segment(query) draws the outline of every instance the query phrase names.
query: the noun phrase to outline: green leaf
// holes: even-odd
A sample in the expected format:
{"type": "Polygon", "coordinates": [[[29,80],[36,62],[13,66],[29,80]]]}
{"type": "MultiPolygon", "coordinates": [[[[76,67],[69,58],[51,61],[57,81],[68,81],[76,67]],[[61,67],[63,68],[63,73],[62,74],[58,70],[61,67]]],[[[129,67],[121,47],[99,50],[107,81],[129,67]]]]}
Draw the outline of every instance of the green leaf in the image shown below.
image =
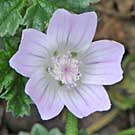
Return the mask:
{"type": "Polygon", "coordinates": [[[50,18],[55,8],[46,0],[37,0],[39,1],[35,1],[33,5],[28,8],[24,17],[24,25],[28,26],[26,27],[29,28],[34,28],[39,30],[42,31],[46,29],[50,18]]]}
{"type": "Polygon", "coordinates": [[[132,129],[128,129],[115,134],[112,135],[134,135],[135,133],[135,128],[130,128],[132,129]]]}
{"type": "Polygon", "coordinates": [[[135,80],[135,58],[133,56],[129,55],[127,55],[124,60],[122,64],[124,69],[124,78],[122,82],[121,83],[122,87],[126,89],[128,93],[130,93],[134,95],[135,97],[135,82],[134,84],[135,80]]]}
{"type": "Polygon", "coordinates": [[[86,130],[81,129],[79,132],[79,135],[89,135],[86,130]]]}
{"type": "Polygon", "coordinates": [[[26,13],[24,17],[24,21],[23,21],[27,28],[34,28],[38,30],[42,31],[46,30],[47,27],[50,19],[54,11],[58,8],[65,8],[72,11],[78,12],[79,10],[86,9],[86,11],[88,7],[88,10],[93,10],[93,8],[89,6],[90,1],[91,2],[93,3],[99,0],[91,0],[93,1],[89,0],[83,0],[85,1],[79,0],[74,1],[72,0],[63,0],[65,1],[61,0],[33,0],[33,4],[26,10],[26,13]]]}
{"type": "Polygon", "coordinates": [[[63,0],[65,1],[61,0],[50,0],[50,2],[51,2],[56,5],[56,6],[61,8],[65,8],[71,11],[77,12],[90,11],[94,9],[90,6],[90,3],[95,3],[100,1],[98,0],[63,0]]]}
{"type": "Polygon", "coordinates": [[[17,135],[30,135],[30,134],[25,132],[21,132],[17,135]]]}
{"type": "Polygon", "coordinates": [[[43,127],[43,126],[39,124],[35,124],[32,129],[31,134],[32,135],[48,135],[48,133],[47,129],[43,127]]]}
{"type": "Polygon", "coordinates": [[[63,135],[60,131],[59,129],[55,128],[51,130],[48,135],[63,135]]]}
{"type": "Polygon", "coordinates": [[[52,129],[49,133],[48,131],[45,127],[40,124],[35,124],[32,128],[31,133],[29,134],[25,132],[21,132],[17,135],[63,135],[60,131],[60,130],[56,128],[52,129]]]}
{"type": "Polygon", "coordinates": [[[110,96],[112,100],[112,101],[119,109],[126,110],[130,108],[134,107],[135,103],[135,97],[134,99],[135,96],[133,95],[131,95],[127,93],[125,94],[124,90],[121,90],[119,93],[118,89],[112,89],[110,92],[110,96]]]}
{"type": "Polygon", "coordinates": [[[100,2],[100,0],[87,0],[91,3],[96,3],[100,2]]]}
{"type": "Polygon", "coordinates": [[[26,83],[26,78],[23,77],[18,74],[12,69],[10,68],[9,64],[9,60],[11,57],[15,52],[17,48],[15,45],[17,40],[16,38],[12,38],[14,39],[10,39],[6,40],[5,38],[5,48],[0,50],[0,85],[0,98],[7,100],[7,111],[12,112],[12,114],[16,115],[17,116],[29,115],[30,111],[30,103],[31,103],[30,99],[26,95],[24,91],[25,81],[26,83]]]}
{"type": "Polygon", "coordinates": [[[134,107],[135,103],[135,82],[134,84],[135,80],[135,58],[129,55],[127,55],[124,60],[122,64],[124,71],[124,76],[123,80],[119,83],[115,85],[110,87],[111,91],[110,92],[110,96],[114,104],[119,108],[123,110],[124,110],[134,107]]]}
{"type": "Polygon", "coordinates": [[[20,10],[24,5],[24,0],[0,0],[0,36],[2,37],[8,34],[10,35],[14,35],[19,26],[20,23],[21,25],[22,21],[22,17],[19,11],[20,11],[20,10]]]}
{"type": "MultiPolygon", "coordinates": [[[[11,71],[8,75],[9,77],[13,77],[14,76],[14,80],[10,81],[12,82],[6,86],[6,83],[5,85],[6,89],[5,87],[6,90],[2,93],[0,97],[6,99],[7,101],[7,109],[8,111],[13,113],[13,115],[18,116],[20,116],[29,115],[30,111],[30,105],[29,107],[30,102],[29,98],[25,95],[24,90],[25,83],[22,77],[16,74],[14,71],[11,71]],[[14,74],[15,75],[11,75],[9,74],[13,72],[14,74]]],[[[6,79],[5,77],[4,79],[6,79]]]]}

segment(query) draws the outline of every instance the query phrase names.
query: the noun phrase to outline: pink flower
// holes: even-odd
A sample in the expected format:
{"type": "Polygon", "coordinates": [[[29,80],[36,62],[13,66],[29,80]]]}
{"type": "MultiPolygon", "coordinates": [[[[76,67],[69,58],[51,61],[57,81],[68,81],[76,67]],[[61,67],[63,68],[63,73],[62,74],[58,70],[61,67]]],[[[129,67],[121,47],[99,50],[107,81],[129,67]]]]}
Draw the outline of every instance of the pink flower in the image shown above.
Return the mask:
{"type": "Polygon", "coordinates": [[[92,42],[96,30],[97,22],[97,16],[95,12],[87,12],[79,15],[71,13],[63,9],[58,9],[53,15],[50,21],[46,35],[43,33],[34,29],[27,29],[23,30],[20,46],[16,54],[11,58],[10,62],[10,66],[15,69],[19,73],[30,78],[26,85],[25,91],[31,98],[36,105],[43,120],[47,120],[52,118],[58,115],[65,105],[77,118],[82,118],[96,111],[104,111],[110,109],[111,104],[107,93],[102,85],[110,85],[115,83],[121,80],[122,78],[121,60],[124,53],[124,47],[119,43],[114,41],[108,40],[103,40],[92,42]]]}

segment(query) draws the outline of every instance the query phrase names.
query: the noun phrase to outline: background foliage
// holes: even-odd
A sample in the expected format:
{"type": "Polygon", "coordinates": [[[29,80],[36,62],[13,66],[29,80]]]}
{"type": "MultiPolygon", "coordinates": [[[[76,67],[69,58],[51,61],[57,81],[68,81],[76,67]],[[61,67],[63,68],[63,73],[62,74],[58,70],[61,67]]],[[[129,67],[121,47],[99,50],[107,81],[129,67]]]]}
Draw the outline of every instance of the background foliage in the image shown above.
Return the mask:
{"type": "MultiPolygon", "coordinates": [[[[30,107],[31,101],[29,97],[24,93],[24,89],[27,79],[18,74],[12,69],[10,68],[9,64],[9,60],[16,51],[18,47],[21,35],[22,29],[27,28],[33,28],[37,29],[41,31],[46,31],[50,18],[55,10],[59,8],[64,8],[76,13],[81,13],[87,11],[92,11],[96,9],[102,13],[102,12],[106,14],[113,15],[123,19],[129,19],[130,13],[126,12],[134,10],[134,6],[129,8],[123,5],[131,5],[132,0],[128,1],[128,4],[126,2],[126,0],[118,0],[117,3],[115,0],[111,0],[106,4],[110,9],[111,1],[115,1],[113,5],[114,11],[112,12],[108,11],[107,7],[101,8],[103,7],[97,6],[98,7],[93,6],[93,3],[97,3],[101,0],[0,0],[0,36],[2,41],[4,45],[0,51],[0,98],[6,100],[7,106],[6,108],[8,112],[10,112],[17,117],[26,115],[30,115],[30,107]]],[[[122,63],[124,71],[124,78],[121,82],[116,85],[109,87],[109,93],[115,109],[108,113],[103,118],[98,120],[91,126],[87,130],[90,134],[97,131],[116,117],[120,112],[124,111],[128,111],[135,107],[135,53],[131,46],[125,48],[129,51],[125,55],[122,63]]],[[[39,124],[36,124],[32,129],[31,133],[22,132],[18,135],[64,135],[57,129],[52,129],[50,132],[39,124]]],[[[119,24],[113,24],[114,21],[113,18],[109,18],[110,22],[103,22],[108,25],[101,28],[107,35],[111,34],[107,32],[111,28],[122,33],[119,24]]],[[[131,135],[135,134],[135,129],[133,128],[124,131],[114,135],[131,135]]],[[[87,131],[81,130],[79,135],[88,135],[87,131]]],[[[118,35],[115,35],[121,40],[125,39],[118,35]]],[[[108,20],[104,17],[103,15],[103,20],[108,20]]],[[[128,28],[125,22],[124,26],[128,28]]],[[[134,14],[131,12],[131,16],[134,14]]],[[[97,31],[100,33],[100,30],[97,31]]],[[[99,20],[101,19],[99,16],[99,20]]],[[[133,43],[135,39],[134,37],[133,43]]],[[[124,42],[128,44],[130,43],[124,42]]]]}

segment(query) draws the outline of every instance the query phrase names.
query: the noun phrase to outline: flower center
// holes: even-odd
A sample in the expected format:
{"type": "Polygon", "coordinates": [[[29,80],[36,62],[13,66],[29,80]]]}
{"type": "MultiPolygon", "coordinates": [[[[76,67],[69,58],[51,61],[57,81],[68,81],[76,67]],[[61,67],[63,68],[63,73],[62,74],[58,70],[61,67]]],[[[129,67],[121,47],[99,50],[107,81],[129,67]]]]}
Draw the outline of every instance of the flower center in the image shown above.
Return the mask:
{"type": "Polygon", "coordinates": [[[80,62],[78,60],[73,57],[72,53],[69,52],[65,55],[52,57],[52,66],[50,67],[48,67],[48,71],[54,79],[59,81],[60,85],[67,85],[72,87],[76,86],[76,81],[80,79],[81,75],[80,71],[79,73],[79,67],[78,69],[80,62]]]}

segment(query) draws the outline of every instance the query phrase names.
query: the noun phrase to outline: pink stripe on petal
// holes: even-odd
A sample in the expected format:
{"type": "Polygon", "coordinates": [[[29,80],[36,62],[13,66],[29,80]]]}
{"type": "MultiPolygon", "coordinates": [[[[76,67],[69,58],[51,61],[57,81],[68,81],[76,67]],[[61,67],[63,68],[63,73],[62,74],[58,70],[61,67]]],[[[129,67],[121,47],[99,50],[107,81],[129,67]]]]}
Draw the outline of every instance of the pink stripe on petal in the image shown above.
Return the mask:
{"type": "Polygon", "coordinates": [[[95,12],[86,12],[79,15],[75,15],[71,17],[74,18],[74,25],[71,30],[69,38],[69,43],[71,43],[72,44],[71,49],[79,49],[81,50],[88,49],[89,45],[90,47],[91,42],[93,39],[95,35],[97,24],[97,16],[95,12]]]}
{"type": "Polygon", "coordinates": [[[23,75],[27,77],[29,77],[36,71],[44,65],[46,61],[48,56],[49,56],[48,52],[47,43],[46,35],[43,33],[39,31],[32,29],[27,29],[23,30],[21,42],[19,48],[19,49],[15,55],[10,59],[10,66],[12,67],[18,72],[23,75]]]}
{"type": "Polygon", "coordinates": [[[22,33],[22,37],[21,42],[19,48],[20,51],[30,52],[34,54],[43,55],[43,56],[48,54],[49,47],[47,42],[47,38],[46,34],[43,33],[35,29],[24,29],[22,33]]]}
{"type": "Polygon", "coordinates": [[[30,79],[27,83],[25,90],[25,91],[31,98],[36,105],[43,120],[47,120],[52,118],[56,116],[60,113],[64,106],[63,102],[61,102],[61,100],[59,96],[58,95],[58,91],[57,87],[55,87],[52,81],[47,80],[44,76],[45,76],[44,72],[36,72],[30,79]]]}
{"type": "Polygon", "coordinates": [[[87,12],[79,15],[75,14],[73,14],[63,9],[58,9],[60,10],[56,10],[49,24],[47,32],[47,35],[49,39],[49,42],[51,42],[51,44],[56,44],[61,47],[70,49],[79,50],[87,49],[93,39],[93,38],[95,34],[97,23],[97,17],[95,12],[87,12]]]}
{"type": "Polygon", "coordinates": [[[29,77],[36,71],[42,68],[44,64],[46,58],[43,57],[45,56],[36,55],[28,53],[21,51],[23,52],[19,51],[21,52],[18,51],[15,55],[13,55],[9,62],[11,67],[13,68],[19,73],[27,77],[29,77]]]}
{"type": "Polygon", "coordinates": [[[122,78],[122,74],[123,72],[121,66],[121,62],[124,52],[124,47],[119,43],[114,41],[106,40],[101,40],[99,41],[93,42],[88,51],[82,59],[83,59],[83,63],[81,68],[83,76],[82,77],[82,82],[88,84],[93,84],[106,85],[115,83],[121,80],[122,78]]]}
{"type": "Polygon", "coordinates": [[[110,109],[110,105],[111,107],[110,101],[108,95],[105,90],[102,86],[90,85],[83,85],[76,87],[77,88],[65,89],[61,90],[59,94],[61,97],[61,98],[65,105],[76,117],[81,118],[85,117],[89,115],[94,112],[99,111],[104,111],[110,109]]]}

